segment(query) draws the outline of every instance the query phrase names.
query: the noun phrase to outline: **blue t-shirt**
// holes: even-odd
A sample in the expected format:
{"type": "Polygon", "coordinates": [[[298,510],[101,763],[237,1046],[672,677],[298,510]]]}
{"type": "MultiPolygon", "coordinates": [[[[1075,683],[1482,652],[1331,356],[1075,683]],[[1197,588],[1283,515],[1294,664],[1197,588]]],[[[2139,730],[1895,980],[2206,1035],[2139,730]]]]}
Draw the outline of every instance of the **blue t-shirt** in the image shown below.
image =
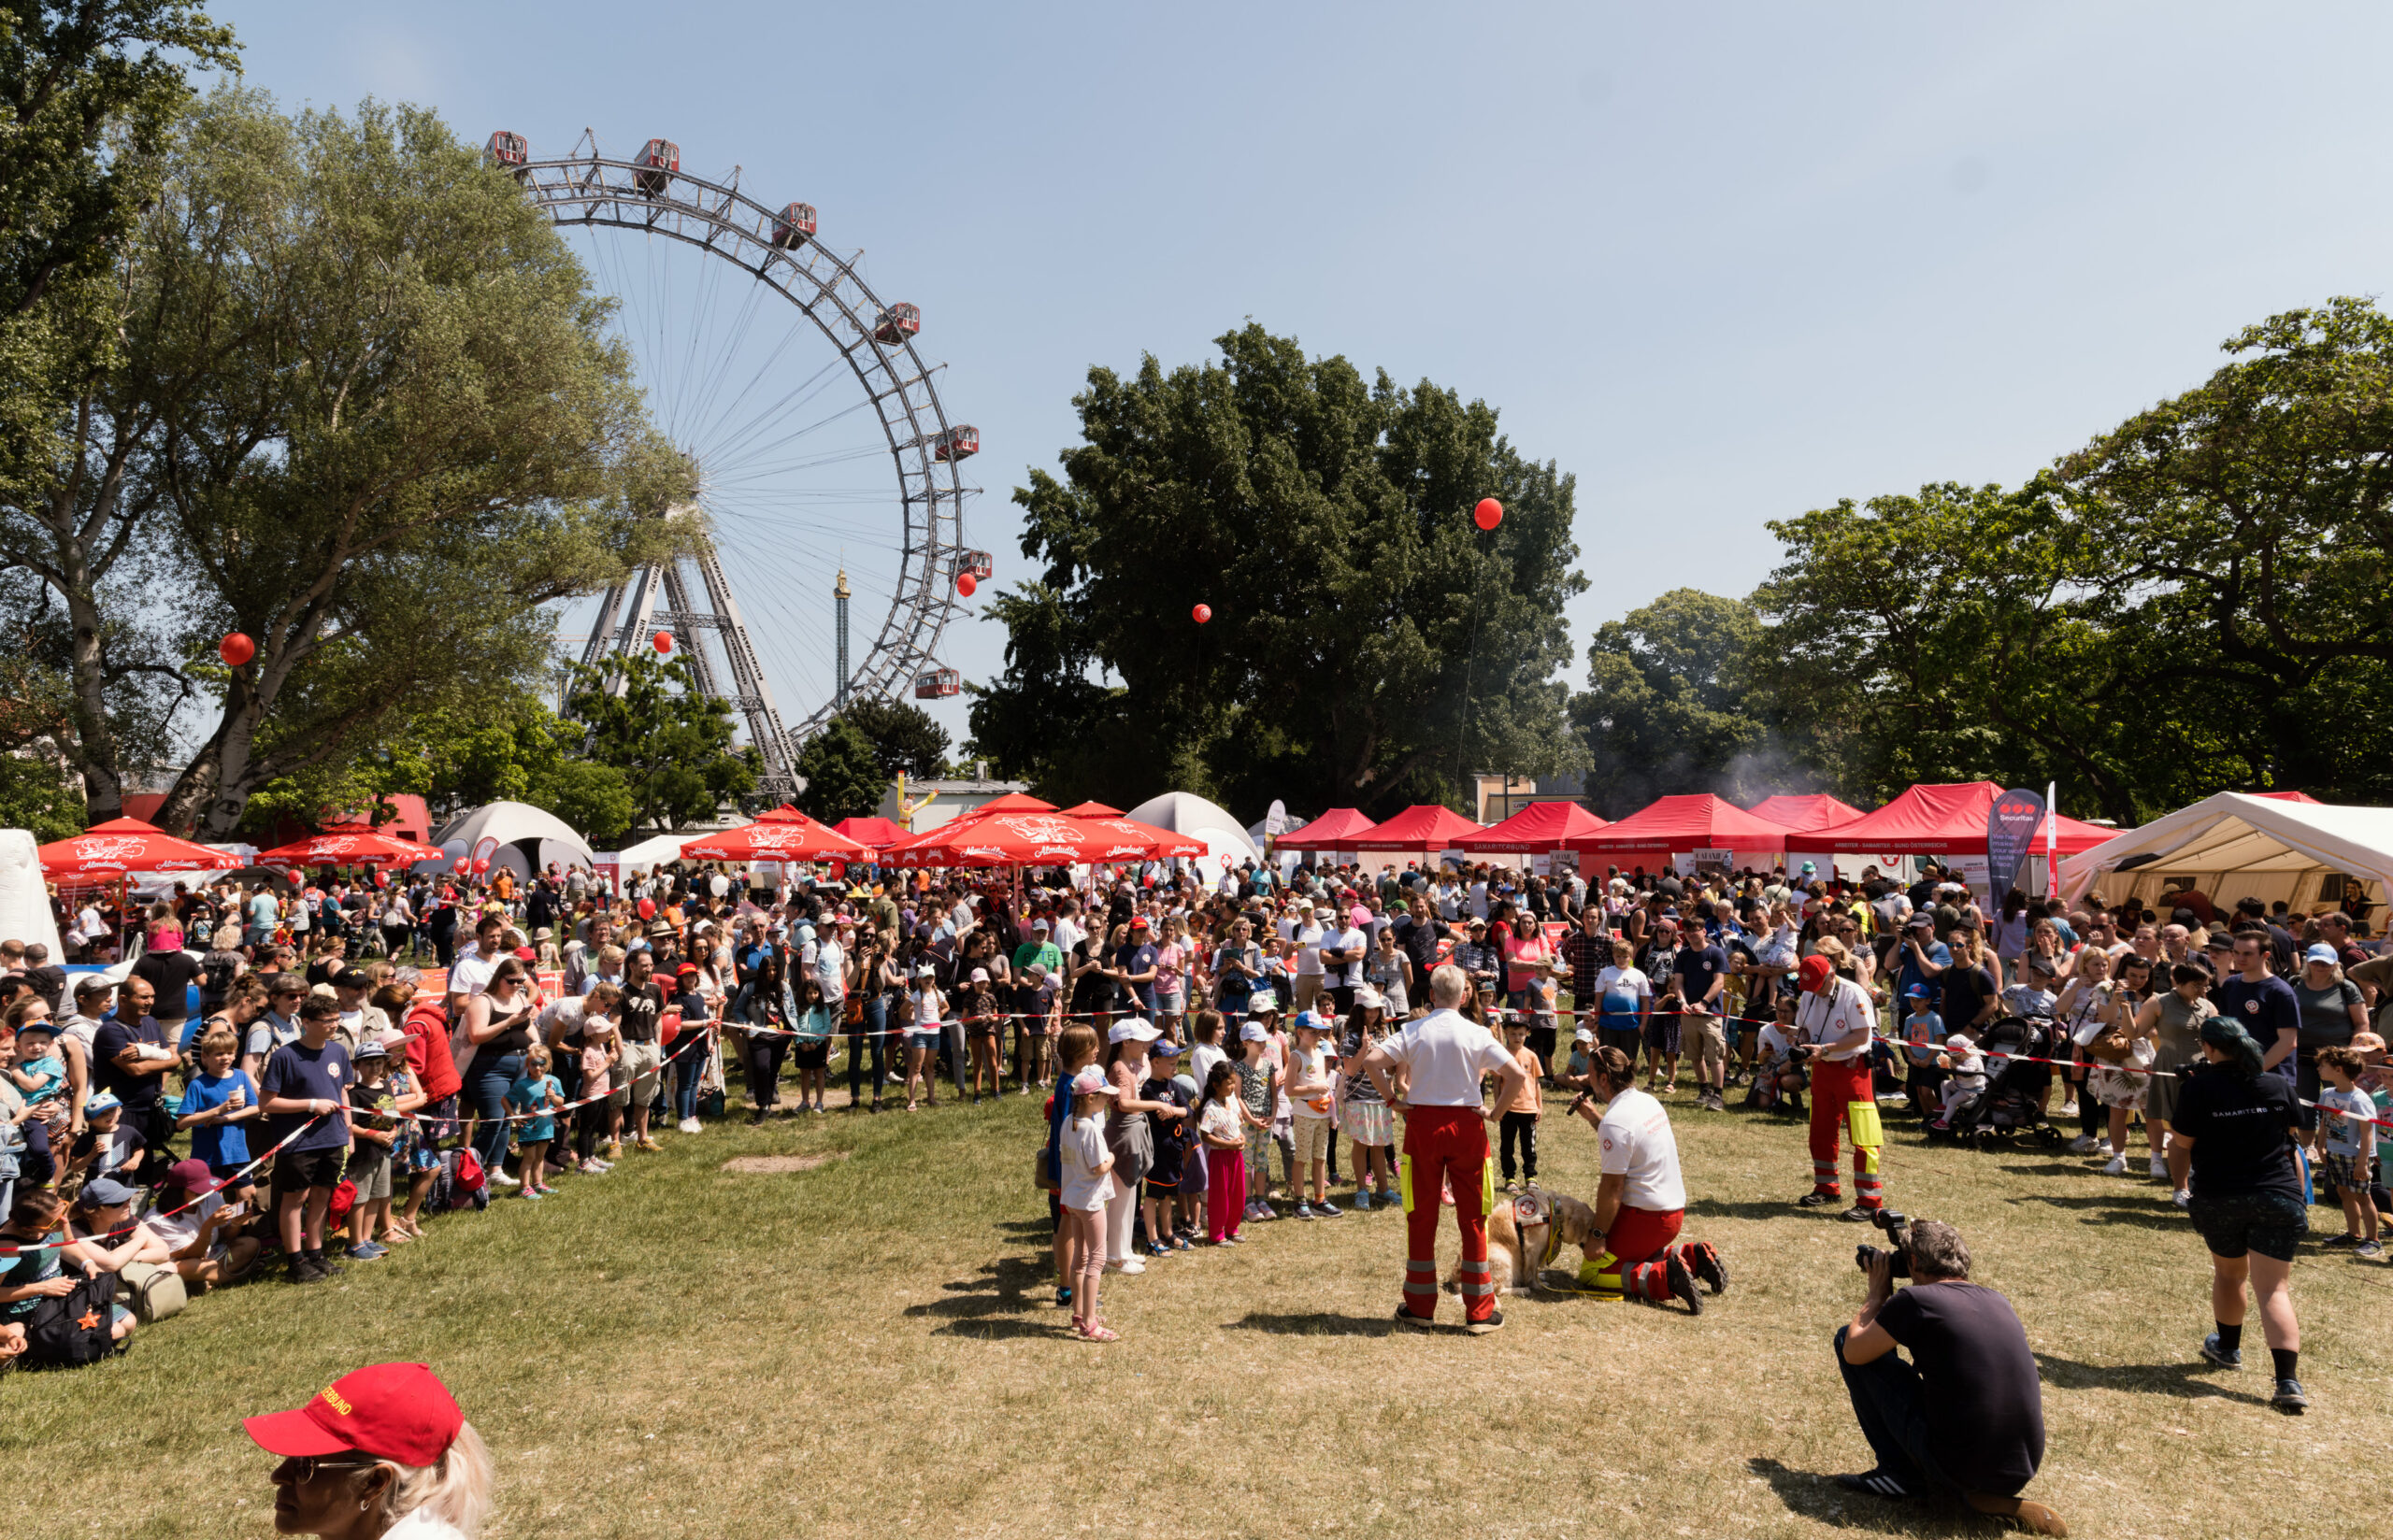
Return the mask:
{"type": "MultiPolygon", "coordinates": [[[[1672,967],[1681,979],[1681,998],[1690,1005],[1701,1003],[1725,972],[1727,964],[1725,949],[1716,944],[1681,948],[1672,967]]],[[[1719,1007],[1716,1002],[1711,1008],[1716,1012],[1719,1007]]]]}
{"type": "MultiPolygon", "coordinates": [[[[1899,952],[1902,960],[1898,977],[1896,991],[1899,997],[1907,997],[1913,984],[1926,985],[1934,991],[1935,982],[1920,970],[1907,941],[1899,952]]],[[[1928,962],[1938,966],[1940,970],[1949,967],[1952,962],[1950,948],[1942,942],[1932,941],[1922,949],[1928,962]]]]}
{"type": "MultiPolygon", "coordinates": [[[[354,1076],[347,1049],[337,1039],[314,1049],[298,1040],[276,1048],[266,1062],[260,1090],[264,1099],[326,1100],[339,1105],[354,1076]]],[[[348,1148],[352,1139],[345,1116],[337,1112],[317,1121],[308,1113],[268,1114],[265,1133],[269,1148],[300,1126],[312,1125],[287,1148],[295,1152],[348,1148]]]]}
{"type": "Polygon", "coordinates": [[[1624,976],[1617,976],[1604,988],[1599,1009],[1599,1025],[1605,1029],[1617,1032],[1637,1030],[1641,1026],[1642,1003],[1646,996],[1636,981],[1624,976]]]}
{"type": "MultiPolygon", "coordinates": [[[[244,1122],[195,1124],[192,1131],[192,1154],[217,1171],[244,1164],[251,1159],[244,1122]]],[[[222,1106],[236,1089],[242,1091],[250,1106],[259,1105],[259,1091],[246,1072],[236,1068],[224,1077],[211,1078],[204,1074],[192,1078],[176,1111],[178,1117],[186,1117],[222,1106]]]]}
{"type": "MultiPolygon", "coordinates": [[[[66,1238],[63,1230],[50,1233],[42,1243],[21,1243],[13,1237],[0,1237],[0,1246],[42,1245],[41,1250],[21,1250],[0,1257],[0,1288],[21,1288],[54,1279],[62,1274],[61,1245],[66,1238]]],[[[0,1307],[0,1312],[12,1317],[30,1315],[44,1298],[36,1294],[0,1307]]]]}
{"type": "Polygon", "coordinates": [[[552,1098],[563,1100],[561,1082],[553,1076],[543,1075],[538,1077],[523,1076],[515,1080],[507,1093],[506,1101],[517,1113],[538,1114],[525,1119],[518,1127],[517,1139],[523,1144],[555,1139],[555,1119],[544,1110],[552,1098]]]}
{"type": "Polygon", "coordinates": [[[1911,1062],[1924,1067],[1932,1065],[1939,1051],[1949,1035],[1945,1031],[1942,1018],[1935,1010],[1924,1009],[1913,1012],[1905,1021],[1903,1032],[1911,1062]]]}
{"type": "Polygon", "coordinates": [[[2239,1023],[2265,1052],[2274,1048],[2280,1031],[2299,1033],[2300,1019],[2299,999],[2289,982],[2271,975],[2256,984],[2246,982],[2240,975],[2231,975],[2213,991],[2213,999],[2221,1015],[2239,1023]]]}
{"type": "Polygon", "coordinates": [[[63,1058],[55,1053],[46,1053],[39,1057],[21,1062],[13,1067],[18,1074],[33,1080],[35,1084],[30,1088],[19,1086],[28,1105],[40,1105],[58,1096],[66,1085],[66,1068],[63,1058]]]}

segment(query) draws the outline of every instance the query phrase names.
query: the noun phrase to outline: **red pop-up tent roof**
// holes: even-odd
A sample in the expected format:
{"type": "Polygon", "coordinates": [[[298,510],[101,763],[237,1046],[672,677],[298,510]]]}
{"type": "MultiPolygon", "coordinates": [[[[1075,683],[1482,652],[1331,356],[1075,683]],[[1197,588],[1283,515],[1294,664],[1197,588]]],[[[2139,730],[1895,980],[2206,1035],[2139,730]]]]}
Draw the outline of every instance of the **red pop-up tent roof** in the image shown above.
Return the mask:
{"type": "Polygon", "coordinates": [[[1793,830],[1742,810],[1712,793],[1666,795],[1646,807],[1595,833],[1569,839],[1566,847],[1578,851],[1613,855],[1683,853],[1699,849],[1719,848],[1753,852],[1784,852],[1793,830]]]}
{"type": "MultiPolygon", "coordinates": [[[[1850,822],[1816,832],[1802,842],[1806,848],[1838,853],[1901,855],[1982,854],[1985,851],[1987,817],[2002,788],[1991,781],[1912,786],[1875,812],[1850,822]]],[[[2091,849],[2120,833],[2048,814],[2046,826],[2056,825],[2056,849],[2064,855],[2091,849]]],[[[2047,829],[2040,827],[2029,847],[2030,854],[2042,854],[2047,829]]]]}
{"type": "Polygon", "coordinates": [[[1568,839],[1583,834],[1592,834],[1609,825],[1580,804],[1566,802],[1532,803],[1511,817],[1458,842],[1464,849],[1482,853],[1542,854],[1560,850],[1568,839]]]}
{"type": "Polygon", "coordinates": [[[1841,825],[1864,817],[1862,811],[1830,795],[1823,794],[1780,794],[1766,798],[1749,810],[1755,816],[1798,832],[1811,832],[1841,825]]]}
{"type": "Polygon", "coordinates": [[[1373,827],[1373,820],[1354,807],[1331,808],[1317,819],[1279,837],[1292,848],[1303,849],[1327,849],[1337,848],[1344,837],[1368,831],[1373,827]]]}
{"type": "Polygon", "coordinates": [[[859,844],[877,849],[882,849],[904,842],[912,837],[910,834],[889,820],[874,816],[844,819],[831,825],[834,831],[859,844]]]}
{"type": "Polygon", "coordinates": [[[1481,833],[1483,827],[1440,805],[1415,805],[1382,823],[1335,840],[1333,848],[1340,851],[1384,851],[1441,850],[1462,844],[1467,837],[1481,833]]]}

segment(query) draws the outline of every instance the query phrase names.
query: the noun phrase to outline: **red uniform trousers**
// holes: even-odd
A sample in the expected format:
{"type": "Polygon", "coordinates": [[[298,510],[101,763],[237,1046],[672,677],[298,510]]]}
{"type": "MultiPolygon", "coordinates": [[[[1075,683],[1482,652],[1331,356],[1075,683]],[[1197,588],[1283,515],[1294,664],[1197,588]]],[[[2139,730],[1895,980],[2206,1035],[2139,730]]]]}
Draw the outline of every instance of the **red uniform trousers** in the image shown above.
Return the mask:
{"type": "Polygon", "coordinates": [[[1408,1262],[1402,1305],[1410,1314],[1424,1319],[1434,1319],[1439,1285],[1436,1260],[1441,1184],[1451,1189],[1461,1236],[1461,1260],[1456,1281],[1469,1321],[1485,1320],[1495,1312],[1495,1291],[1490,1267],[1483,1188],[1483,1170],[1490,1154],[1485,1123],[1480,1107],[1413,1106],[1406,1112],[1402,1152],[1409,1162],[1408,1262]]]}
{"type": "Polygon", "coordinates": [[[1623,1205],[1617,1212],[1601,1254],[1589,1260],[1581,1275],[1600,1299],[1628,1298],[1661,1303],[1671,1299],[1667,1262],[1675,1255],[1690,1272],[1699,1272],[1699,1263],[1711,1249],[1706,1242],[1676,1242],[1684,1221],[1684,1210],[1655,1211],[1623,1205]]]}
{"type": "MultiPolygon", "coordinates": [[[[1848,1120],[1850,1103],[1874,1101],[1873,1081],[1866,1055],[1843,1062],[1815,1057],[1810,1063],[1810,1145],[1814,1175],[1814,1191],[1832,1196],[1840,1195],[1840,1139],[1848,1120]]],[[[1857,1205],[1867,1210],[1884,1206],[1878,1148],[1854,1146],[1854,1161],[1857,1205]]]]}

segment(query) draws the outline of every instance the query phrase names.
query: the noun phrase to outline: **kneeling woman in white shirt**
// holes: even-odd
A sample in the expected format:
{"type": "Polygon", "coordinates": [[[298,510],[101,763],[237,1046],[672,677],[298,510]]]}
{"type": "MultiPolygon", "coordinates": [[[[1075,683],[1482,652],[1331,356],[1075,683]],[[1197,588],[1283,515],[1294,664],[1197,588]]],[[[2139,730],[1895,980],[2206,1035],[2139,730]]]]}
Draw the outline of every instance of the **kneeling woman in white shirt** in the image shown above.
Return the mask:
{"type": "Polygon", "coordinates": [[[1600,1184],[1595,1206],[1598,1236],[1589,1239],[1581,1282],[1602,1297],[1636,1299],[1657,1304],[1679,1298],[1695,1315],[1701,1312],[1698,1278],[1716,1295],[1726,1290],[1727,1270],[1716,1250],[1707,1243],[1678,1241],[1686,1203],[1675,1142],[1666,1110],[1655,1097],[1636,1089],[1633,1064],[1617,1048],[1598,1048],[1589,1068],[1590,1091],[1575,1100],[1569,1109],[1595,1127],[1600,1142],[1600,1184]],[[1609,1104],[1599,1118],[1595,1108],[1598,1101],[1609,1104]]]}

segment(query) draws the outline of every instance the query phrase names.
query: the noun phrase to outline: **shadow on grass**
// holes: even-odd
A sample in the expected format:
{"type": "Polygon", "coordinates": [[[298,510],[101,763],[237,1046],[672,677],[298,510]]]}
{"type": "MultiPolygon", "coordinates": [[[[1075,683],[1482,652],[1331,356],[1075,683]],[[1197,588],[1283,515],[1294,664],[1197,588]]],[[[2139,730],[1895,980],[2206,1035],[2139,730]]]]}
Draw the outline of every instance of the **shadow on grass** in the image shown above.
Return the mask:
{"type": "Polygon", "coordinates": [[[2035,1354],[2042,1380],[2059,1389],[2100,1389],[2147,1392],[2189,1399],[2225,1399],[2260,1407],[2269,1405],[2268,1397],[2221,1385],[2205,1376],[2231,1373],[2202,1362],[2104,1366],[2090,1364],[2041,1352],[2035,1354]]]}
{"type": "Polygon", "coordinates": [[[1225,1329],[1255,1331],[1271,1334],[1293,1335],[1382,1337],[1395,1334],[1397,1329],[1392,1318],[1324,1313],[1299,1314],[1275,1314],[1251,1313],[1238,1320],[1226,1323],[1225,1329]]]}
{"type": "Polygon", "coordinates": [[[1940,1494],[1899,1503],[1847,1491],[1836,1484],[1832,1476],[1796,1470],[1772,1458],[1755,1457],[1746,1462],[1749,1472],[1766,1481],[1791,1513],[1826,1526],[1894,1534],[1967,1534],[1993,1533],[1999,1527],[1992,1520],[1980,1519],[1953,1497],[1940,1494]]]}
{"type": "Polygon", "coordinates": [[[2011,1206],[2036,1205],[2084,1212],[2083,1223],[2094,1225],[2121,1224],[2174,1233],[2186,1233],[2191,1229],[2171,1205],[2162,1200],[2141,1205],[2123,1201],[2115,1195],[2091,1194],[2073,1196],[2048,1194],[2029,1194],[2002,1200],[2011,1206]]]}
{"type": "Polygon", "coordinates": [[[1784,1217],[1801,1216],[1809,1212],[1797,1207],[1792,1200],[1768,1200],[1732,1201],[1705,1198],[1689,1204],[1686,1210],[1689,1214],[1722,1219],[1759,1219],[1784,1217]]]}
{"type": "Polygon", "coordinates": [[[904,1307],[905,1317],[944,1319],[950,1323],[939,1330],[956,1334],[985,1336],[1063,1334],[1063,1329],[1032,1313],[1043,1311],[1051,1286],[1045,1259],[1002,1258],[984,1264],[975,1277],[952,1280],[943,1285],[947,1297],[904,1307]]]}

